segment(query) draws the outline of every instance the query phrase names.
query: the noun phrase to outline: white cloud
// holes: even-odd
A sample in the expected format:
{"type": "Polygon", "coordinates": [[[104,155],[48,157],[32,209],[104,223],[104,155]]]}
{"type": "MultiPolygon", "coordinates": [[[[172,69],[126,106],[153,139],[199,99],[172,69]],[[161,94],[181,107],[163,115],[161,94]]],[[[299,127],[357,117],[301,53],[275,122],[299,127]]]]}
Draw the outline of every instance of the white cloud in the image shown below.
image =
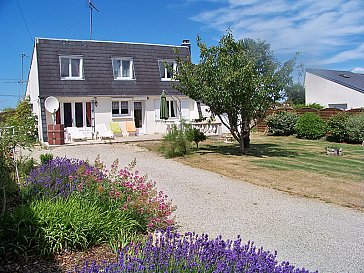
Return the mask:
{"type": "Polygon", "coordinates": [[[284,0],[259,1],[255,0],[230,0],[223,2],[223,7],[215,10],[206,10],[191,18],[221,32],[229,28],[233,31],[236,38],[259,38],[271,44],[273,50],[278,53],[293,53],[299,51],[308,59],[315,60],[311,62],[330,64],[343,62],[357,58],[360,54],[364,53],[364,49],[361,43],[364,39],[364,0],[304,0],[298,1],[284,0]]]}
{"type": "Polygon", "coordinates": [[[355,67],[351,72],[362,74],[364,74],[364,67],[355,67]]]}

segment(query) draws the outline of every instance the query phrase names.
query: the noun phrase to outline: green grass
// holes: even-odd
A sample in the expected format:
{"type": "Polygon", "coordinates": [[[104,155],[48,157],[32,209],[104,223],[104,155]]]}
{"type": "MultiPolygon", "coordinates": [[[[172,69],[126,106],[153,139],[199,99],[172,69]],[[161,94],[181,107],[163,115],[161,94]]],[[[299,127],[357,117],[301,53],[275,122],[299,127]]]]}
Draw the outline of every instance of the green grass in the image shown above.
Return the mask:
{"type": "MultiPolygon", "coordinates": [[[[261,134],[252,134],[251,146],[246,155],[247,157],[251,157],[251,162],[257,166],[281,170],[302,171],[313,172],[330,177],[338,177],[358,180],[364,182],[364,147],[360,145],[334,143],[320,140],[304,140],[293,137],[281,137],[265,136],[261,134]],[[326,148],[331,146],[342,147],[344,156],[330,156],[326,155],[326,148]]],[[[200,150],[194,152],[199,154],[216,153],[226,155],[239,155],[239,147],[237,143],[227,144],[220,141],[211,141],[202,145],[200,150]]]]}

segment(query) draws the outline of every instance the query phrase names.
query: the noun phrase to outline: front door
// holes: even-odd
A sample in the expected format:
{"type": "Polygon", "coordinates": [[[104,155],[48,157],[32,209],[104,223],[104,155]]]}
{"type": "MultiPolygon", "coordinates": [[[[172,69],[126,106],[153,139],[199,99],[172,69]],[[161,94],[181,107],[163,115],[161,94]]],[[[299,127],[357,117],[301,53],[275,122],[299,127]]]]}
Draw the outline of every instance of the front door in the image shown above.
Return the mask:
{"type": "Polygon", "coordinates": [[[142,128],[143,120],[142,102],[134,102],[134,117],[135,125],[138,130],[138,128],[140,129],[142,128]]]}

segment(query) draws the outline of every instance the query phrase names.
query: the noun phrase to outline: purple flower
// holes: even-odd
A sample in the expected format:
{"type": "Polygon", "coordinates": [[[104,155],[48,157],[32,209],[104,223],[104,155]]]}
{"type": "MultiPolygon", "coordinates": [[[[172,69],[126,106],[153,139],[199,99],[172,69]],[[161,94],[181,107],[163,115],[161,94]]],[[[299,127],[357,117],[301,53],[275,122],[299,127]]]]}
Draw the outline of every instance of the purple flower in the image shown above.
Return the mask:
{"type": "Polygon", "coordinates": [[[276,253],[271,253],[260,248],[256,248],[252,242],[244,244],[239,236],[235,241],[229,240],[225,241],[220,236],[213,240],[209,239],[208,235],[204,234],[200,236],[190,232],[182,236],[178,233],[168,229],[165,231],[160,231],[150,236],[145,244],[141,245],[140,243],[128,246],[120,252],[119,259],[117,263],[110,263],[105,266],[98,267],[85,265],[78,273],[86,273],[111,272],[115,273],[138,272],[202,272],[224,273],[237,272],[253,273],[257,272],[274,273],[310,273],[309,270],[296,268],[287,262],[278,263],[276,259],[276,253]]]}

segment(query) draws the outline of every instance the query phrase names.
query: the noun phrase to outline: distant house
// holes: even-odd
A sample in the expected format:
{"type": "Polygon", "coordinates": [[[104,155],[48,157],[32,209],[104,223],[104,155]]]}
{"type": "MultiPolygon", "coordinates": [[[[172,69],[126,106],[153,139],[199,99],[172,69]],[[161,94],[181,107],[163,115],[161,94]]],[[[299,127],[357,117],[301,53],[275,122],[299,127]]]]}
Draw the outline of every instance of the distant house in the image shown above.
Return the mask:
{"type": "Polygon", "coordinates": [[[305,78],[305,95],[306,103],[318,103],[326,107],[344,109],[342,110],[364,107],[364,75],[346,71],[341,71],[317,69],[306,69],[305,78]]]}
{"type": "Polygon", "coordinates": [[[186,120],[198,119],[198,114],[196,102],[181,94],[172,88],[173,74],[172,68],[176,71],[176,50],[182,58],[190,57],[190,45],[188,40],[183,41],[182,46],[177,46],[135,43],[49,39],[37,38],[35,42],[26,94],[30,97],[34,113],[38,116],[40,142],[47,142],[47,125],[52,123],[51,114],[45,110],[44,103],[48,96],[55,96],[60,103],[60,107],[56,114],[56,123],[71,127],[94,129],[96,124],[104,124],[109,127],[110,122],[117,122],[134,121],[139,134],[165,133],[167,125],[159,118],[160,108],[160,95],[164,89],[168,95],[167,97],[170,116],[169,122],[178,120],[180,114],[186,120]]]}

